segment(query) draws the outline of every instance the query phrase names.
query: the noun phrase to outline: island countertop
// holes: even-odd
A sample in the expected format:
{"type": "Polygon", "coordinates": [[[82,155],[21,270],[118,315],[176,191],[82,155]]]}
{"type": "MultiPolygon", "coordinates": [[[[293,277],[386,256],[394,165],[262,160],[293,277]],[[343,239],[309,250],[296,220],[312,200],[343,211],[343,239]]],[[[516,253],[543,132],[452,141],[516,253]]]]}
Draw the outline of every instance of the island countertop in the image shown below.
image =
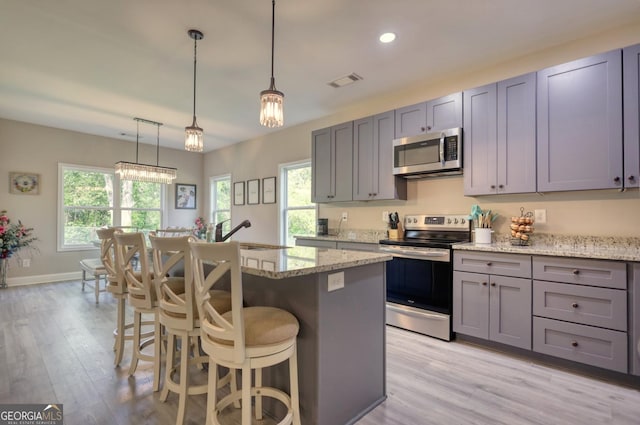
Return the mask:
{"type": "Polygon", "coordinates": [[[241,249],[242,273],[274,279],[280,279],[360,266],[392,260],[392,256],[384,253],[355,251],[348,250],[320,248],[301,246],[296,247],[276,248],[241,249]]]}

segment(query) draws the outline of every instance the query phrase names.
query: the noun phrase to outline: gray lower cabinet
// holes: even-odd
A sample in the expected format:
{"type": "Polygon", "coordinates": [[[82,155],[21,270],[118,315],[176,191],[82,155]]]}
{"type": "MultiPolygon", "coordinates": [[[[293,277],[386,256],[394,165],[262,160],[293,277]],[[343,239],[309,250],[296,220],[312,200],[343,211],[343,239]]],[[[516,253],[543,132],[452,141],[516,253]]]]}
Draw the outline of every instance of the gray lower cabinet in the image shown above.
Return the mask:
{"type": "Polygon", "coordinates": [[[628,372],[628,322],[627,263],[599,260],[533,256],[533,350],[542,353],[624,373],[628,372]]]}
{"type": "Polygon", "coordinates": [[[395,110],[395,138],[408,137],[451,128],[463,127],[463,108],[462,93],[459,92],[425,102],[407,106],[395,110]]]}
{"type": "Polygon", "coordinates": [[[622,62],[622,50],[616,50],[541,70],[537,74],[537,188],[539,192],[597,189],[622,188],[623,173],[622,62]]]}
{"type": "Polygon", "coordinates": [[[453,331],[459,333],[498,342],[525,349],[531,349],[531,269],[529,256],[505,254],[464,253],[454,252],[453,294],[453,331]],[[511,271],[516,275],[530,275],[526,277],[505,276],[498,274],[477,273],[484,269],[499,273],[511,271]]]}
{"type": "Polygon", "coordinates": [[[352,175],[353,141],[353,122],[348,122],[328,128],[312,131],[312,198],[314,202],[319,203],[352,200],[352,175]]]}
{"type": "Polygon", "coordinates": [[[393,144],[395,124],[394,117],[394,110],[384,113],[354,121],[353,148],[354,155],[353,160],[353,200],[382,200],[407,199],[407,180],[393,175],[393,144]]]}
{"type": "Polygon", "coordinates": [[[464,194],[468,196],[536,192],[536,123],[536,73],[531,73],[466,91],[463,95],[464,113],[464,194]]]}
{"type": "Polygon", "coordinates": [[[629,321],[630,325],[629,335],[630,357],[630,365],[632,374],[640,376],[640,263],[634,263],[630,265],[630,292],[629,303],[631,320],[629,321]]]}
{"type": "Polygon", "coordinates": [[[624,181],[623,183],[625,187],[638,187],[640,183],[640,68],[640,44],[636,45],[623,48],[623,81],[624,93],[623,97],[624,111],[624,181]]]}
{"type": "Polygon", "coordinates": [[[377,252],[379,245],[376,243],[356,242],[318,239],[310,237],[311,238],[298,237],[296,240],[296,246],[307,246],[320,248],[341,249],[363,251],[377,252]]]}

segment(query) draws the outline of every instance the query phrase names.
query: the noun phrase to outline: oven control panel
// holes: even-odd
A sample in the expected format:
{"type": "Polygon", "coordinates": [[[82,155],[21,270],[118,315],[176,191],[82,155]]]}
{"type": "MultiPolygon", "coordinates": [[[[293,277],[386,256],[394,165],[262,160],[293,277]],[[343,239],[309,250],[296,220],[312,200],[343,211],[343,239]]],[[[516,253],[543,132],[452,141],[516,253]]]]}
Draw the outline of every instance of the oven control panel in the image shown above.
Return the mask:
{"type": "Polygon", "coordinates": [[[452,214],[442,215],[419,214],[421,215],[406,215],[404,221],[404,227],[408,230],[460,230],[462,231],[470,229],[470,224],[467,215],[462,214],[450,215],[452,214]]]}

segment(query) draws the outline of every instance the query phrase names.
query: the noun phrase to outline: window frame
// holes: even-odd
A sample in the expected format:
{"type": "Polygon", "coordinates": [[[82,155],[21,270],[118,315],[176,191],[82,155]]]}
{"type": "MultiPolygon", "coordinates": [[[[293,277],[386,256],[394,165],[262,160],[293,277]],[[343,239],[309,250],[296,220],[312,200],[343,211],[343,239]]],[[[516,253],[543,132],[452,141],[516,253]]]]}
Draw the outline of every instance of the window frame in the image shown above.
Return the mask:
{"type": "MultiPolygon", "coordinates": [[[[64,172],[68,170],[78,171],[93,172],[108,174],[112,176],[113,205],[109,208],[112,212],[113,221],[112,226],[117,226],[121,225],[121,214],[123,210],[134,211],[159,211],[161,226],[166,226],[165,220],[167,216],[166,195],[166,185],[161,183],[160,198],[160,208],[132,208],[130,207],[122,208],[120,195],[121,189],[121,180],[113,168],[65,163],[58,163],[58,188],[57,199],[56,240],[57,252],[65,252],[82,251],[99,248],[93,244],[84,244],[64,245],[64,219],[65,215],[64,194],[64,172]]],[[[87,207],[84,209],[103,209],[103,207],[87,207]]]]}
{"type": "Polygon", "coordinates": [[[210,198],[210,202],[209,223],[215,226],[217,224],[215,221],[216,213],[228,211],[229,215],[229,223],[231,223],[232,213],[232,178],[231,174],[224,174],[222,175],[212,176],[209,178],[210,198]],[[229,184],[230,195],[228,209],[217,209],[217,187],[216,182],[228,180],[229,184]]]}
{"type": "MultiPolygon", "coordinates": [[[[280,193],[277,196],[277,200],[279,216],[278,223],[278,237],[280,245],[287,245],[287,212],[292,211],[309,210],[313,209],[317,220],[319,209],[318,204],[311,202],[311,206],[297,207],[288,207],[288,180],[286,177],[286,173],[290,170],[301,168],[312,167],[312,163],[311,159],[306,159],[304,160],[280,164],[278,165],[278,173],[280,182],[277,186],[280,193]]],[[[311,200],[311,190],[309,194],[311,200]]]]}

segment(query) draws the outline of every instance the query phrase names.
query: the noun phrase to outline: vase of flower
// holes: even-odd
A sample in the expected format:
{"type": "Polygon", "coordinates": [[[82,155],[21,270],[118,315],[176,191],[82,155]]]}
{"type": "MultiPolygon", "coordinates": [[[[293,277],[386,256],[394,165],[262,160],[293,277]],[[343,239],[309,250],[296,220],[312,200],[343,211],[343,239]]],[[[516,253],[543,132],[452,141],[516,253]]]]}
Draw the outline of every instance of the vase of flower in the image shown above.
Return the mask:
{"type": "Polygon", "coordinates": [[[0,258],[0,289],[2,289],[7,288],[7,284],[6,279],[7,274],[8,262],[6,258],[0,258]]]}

